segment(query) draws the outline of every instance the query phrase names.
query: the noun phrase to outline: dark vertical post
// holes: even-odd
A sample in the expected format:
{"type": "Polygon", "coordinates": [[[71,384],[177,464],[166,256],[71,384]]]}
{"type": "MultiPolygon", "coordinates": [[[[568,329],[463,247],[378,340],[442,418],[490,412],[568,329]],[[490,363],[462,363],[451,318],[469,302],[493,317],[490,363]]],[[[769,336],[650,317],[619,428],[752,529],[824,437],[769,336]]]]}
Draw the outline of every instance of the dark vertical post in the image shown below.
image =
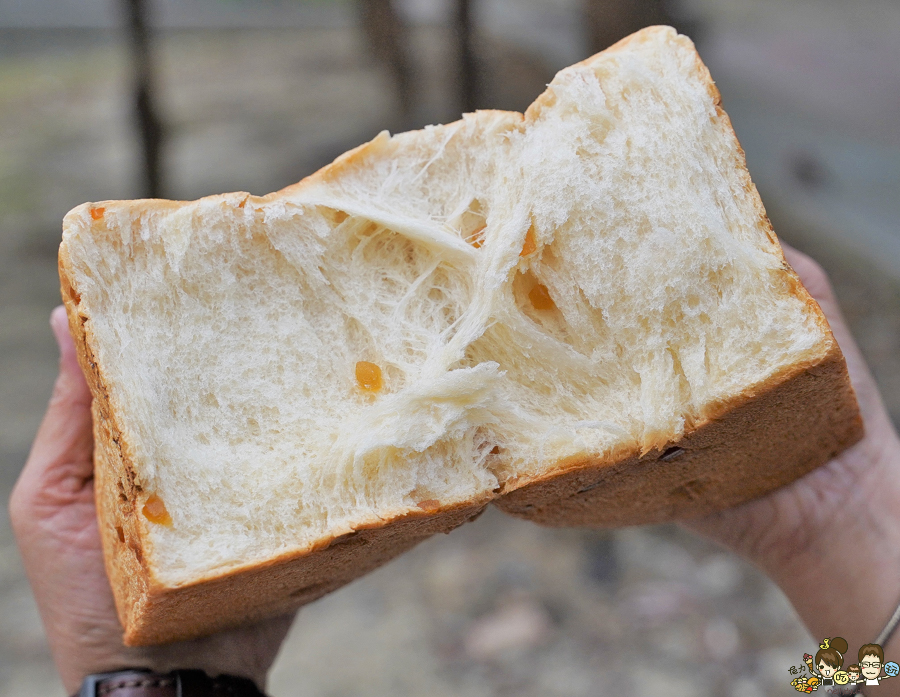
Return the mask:
{"type": "Polygon", "coordinates": [[[377,59],[387,67],[393,77],[396,87],[400,112],[405,117],[411,114],[413,107],[413,75],[408,55],[409,31],[396,9],[392,0],[362,0],[360,7],[363,28],[371,48],[377,59]]]}
{"type": "Polygon", "coordinates": [[[463,112],[470,112],[478,108],[479,93],[478,72],[473,43],[470,0],[456,0],[456,11],[454,21],[454,25],[457,50],[459,88],[459,97],[463,112]]]}
{"type": "Polygon", "coordinates": [[[127,19],[128,40],[132,56],[132,71],[135,118],[140,142],[143,165],[141,195],[150,198],[158,198],[162,196],[162,178],[161,155],[163,139],[163,127],[155,106],[153,86],[153,67],[151,51],[151,35],[148,19],[148,0],[122,0],[127,19]]]}

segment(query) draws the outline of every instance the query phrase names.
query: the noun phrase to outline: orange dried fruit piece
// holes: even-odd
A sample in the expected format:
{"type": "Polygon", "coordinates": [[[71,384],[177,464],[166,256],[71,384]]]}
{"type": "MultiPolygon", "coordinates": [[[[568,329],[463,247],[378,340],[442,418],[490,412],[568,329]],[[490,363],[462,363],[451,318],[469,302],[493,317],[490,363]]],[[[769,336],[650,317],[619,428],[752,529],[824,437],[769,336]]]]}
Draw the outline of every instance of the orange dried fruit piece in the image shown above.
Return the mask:
{"type": "Polygon", "coordinates": [[[357,383],[362,390],[373,392],[381,391],[383,385],[383,380],[381,368],[376,364],[366,361],[358,361],[356,365],[355,371],[357,383]]]}
{"type": "Polygon", "coordinates": [[[484,231],[486,228],[486,224],[480,227],[472,232],[466,239],[467,242],[476,249],[481,247],[484,241],[483,236],[484,231]]]}
{"type": "Polygon", "coordinates": [[[533,307],[537,310],[550,310],[556,307],[554,302],[546,286],[537,283],[528,294],[529,299],[533,307]]]}
{"type": "Polygon", "coordinates": [[[105,208],[101,207],[91,208],[90,211],[91,218],[95,221],[102,219],[105,213],[105,208]]]}
{"type": "Polygon", "coordinates": [[[166,526],[172,526],[172,519],[163,501],[156,493],[150,495],[146,501],[142,511],[144,515],[150,522],[166,526]]]}
{"type": "Polygon", "coordinates": [[[537,250],[537,245],[533,223],[529,228],[525,236],[523,247],[520,253],[520,257],[528,256],[537,250]]]}
{"type": "Polygon", "coordinates": [[[428,499],[422,501],[417,504],[417,507],[423,510],[428,512],[436,510],[440,507],[440,501],[436,499],[428,499]]]}

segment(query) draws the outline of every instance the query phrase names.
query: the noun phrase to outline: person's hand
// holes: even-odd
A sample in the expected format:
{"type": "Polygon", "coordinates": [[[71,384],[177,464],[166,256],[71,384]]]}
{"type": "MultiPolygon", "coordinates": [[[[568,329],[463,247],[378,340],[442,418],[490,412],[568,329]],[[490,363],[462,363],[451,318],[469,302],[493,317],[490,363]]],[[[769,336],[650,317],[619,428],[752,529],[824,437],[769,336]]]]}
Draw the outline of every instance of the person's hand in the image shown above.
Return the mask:
{"type": "MultiPolygon", "coordinates": [[[[781,587],[815,638],[843,635],[853,647],[874,641],[900,601],[900,442],[872,377],[842,317],[824,271],[810,257],[785,246],[785,256],[822,309],[844,354],[866,428],[863,440],[817,470],[763,498],[711,516],[684,522],[685,526],[723,544],[761,568],[781,587]]],[[[890,643],[895,655],[900,655],[900,636],[890,643]]]]}
{"type": "Polygon", "coordinates": [[[198,668],[213,676],[226,673],[252,678],[263,690],[266,676],[293,618],[289,616],[188,642],[141,648],[125,648],[103,562],[95,506],[93,485],[91,396],[78,362],[63,307],[56,308],[51,316],[51,325],[61,351],[59,373],[47,411],[27,461],[11,496],[10,511],[13,527],[59,673],[69,694],[75,692],[85,675],[131,667],[145,667],[164,672],[178,668],[198,668]]]}

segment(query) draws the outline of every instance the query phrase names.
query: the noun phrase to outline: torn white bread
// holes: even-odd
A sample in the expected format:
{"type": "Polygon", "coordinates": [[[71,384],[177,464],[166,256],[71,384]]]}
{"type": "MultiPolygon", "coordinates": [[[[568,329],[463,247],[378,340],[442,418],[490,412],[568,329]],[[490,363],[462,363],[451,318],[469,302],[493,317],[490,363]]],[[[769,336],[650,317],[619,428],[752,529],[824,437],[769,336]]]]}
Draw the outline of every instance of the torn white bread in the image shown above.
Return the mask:
{"type": "Polygon", "coordinates": [[[821,312],[784,261],[712,82],[688,38],[656,26],[560,73],[526,114],[481,111],[448,125],[374,139],[294,187],[263,197],[229,193],[192,202],[135,201],[85,204],[67,215],[60,255],[63,293],[96,401],[98,499],[108,566],[128,642],[143,643],[186,637],[283,611],[340,585],[435,531],[463,523],[489,501],[513,492],[505,509],[553,524],[624,524],[700,513],[751,498],[801,475],[859,437],[860,425],[843,361],[821,312]],[[810,411],[832,404],[826,415],[803,417],[817,445],[801,453],[787,434],[797,423],[783,395],[757,420],[770,435],[758,473],[705,456],[712,446],[690,450],[690,437],[741,440],[727,420],[736,408],[777,392],[800,395],[810,411]],[[581,481],[634,460],[649,502],[638,513],[601,497],[616,487],[581,481]],[[796,388],[817,370],[827,378],[796,388]],[[692,485],[686,501],[676,489],[692,485]]]}

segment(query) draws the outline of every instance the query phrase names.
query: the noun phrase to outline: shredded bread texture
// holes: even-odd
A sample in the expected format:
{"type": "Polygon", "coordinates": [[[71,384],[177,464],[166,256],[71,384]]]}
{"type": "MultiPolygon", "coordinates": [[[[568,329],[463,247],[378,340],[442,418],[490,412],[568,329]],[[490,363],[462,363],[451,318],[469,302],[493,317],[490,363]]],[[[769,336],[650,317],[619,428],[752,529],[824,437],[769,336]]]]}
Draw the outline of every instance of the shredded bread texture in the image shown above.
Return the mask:
{"type": "Polygon", "coordinates": [[[333,538],[409,514],[486,501],[553,473],[575,457],[609,460],[666,448],[777,376],[821,361],[835,347],[826,322],[782,256],[711,80],[688,39],[667,28],[651,28],[609,51],[560,72],[527,114],[480,111],[455,123],[391,137],[384,133],[294,187],[263,197],[229,193],[189,203],[145,201],[86,204],[67,215],[60,259],[74,294],[69,312],[89,328],[90,360],[101,369],[119,443],[126,445],[131,479],[119,487],[137,507],[152,494],[163,500],[171,526],[135,517],[144,563],[157,584],[174,587],[319,546],[333,538]],[[354,370],[361,360],[379,367],[384,385],[376,391],[360,389],[354,370]]]}

